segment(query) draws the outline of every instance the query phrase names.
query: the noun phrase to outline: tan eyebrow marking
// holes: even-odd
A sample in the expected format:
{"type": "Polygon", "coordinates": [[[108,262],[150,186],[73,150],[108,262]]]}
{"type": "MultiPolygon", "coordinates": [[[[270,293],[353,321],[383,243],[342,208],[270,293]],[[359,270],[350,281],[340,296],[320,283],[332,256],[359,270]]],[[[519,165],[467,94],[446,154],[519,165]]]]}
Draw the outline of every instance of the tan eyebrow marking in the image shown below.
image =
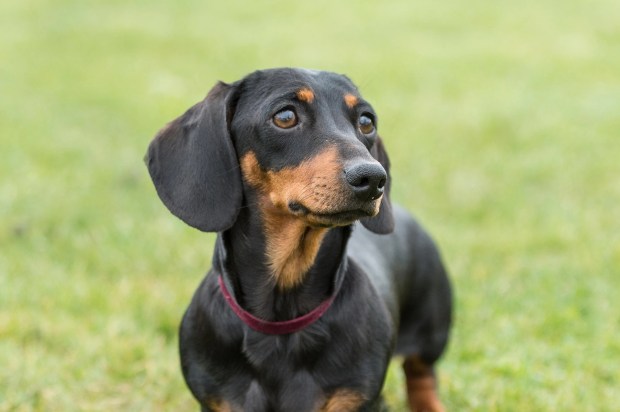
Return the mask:
{"type": "Polygon", "coordinates": [[[347,107],[352,108],[358,103],[358,98],[355,96],[351,94],[345,94],[344,97],[345,102],[347,106],[347,107]]]}
{"type": "Polygon", "coordinates": [[[306,87],[301,89],[296,92],[297,99],[303,102],[312,103],[315,97],[314,92],[309,88],[306,87]]]}

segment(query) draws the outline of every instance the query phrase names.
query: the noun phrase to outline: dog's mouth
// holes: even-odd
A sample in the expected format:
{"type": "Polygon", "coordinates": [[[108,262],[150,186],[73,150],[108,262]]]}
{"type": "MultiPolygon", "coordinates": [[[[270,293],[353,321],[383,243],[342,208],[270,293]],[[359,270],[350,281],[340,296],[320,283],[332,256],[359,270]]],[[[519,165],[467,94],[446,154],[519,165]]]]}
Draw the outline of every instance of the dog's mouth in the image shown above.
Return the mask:
{"type": "Polygon", "coordinates": [[[300,203],[293,201],[288,203],[288,209],[292,214],[305,220],[310,224],[315,226],[324,227],[346,226],[362,218],[374,216],[378,213],[378,207],[381,197],[369,202],[365,202],[354,208],[336,211],[323,212],[313,211],[300,203]]]}

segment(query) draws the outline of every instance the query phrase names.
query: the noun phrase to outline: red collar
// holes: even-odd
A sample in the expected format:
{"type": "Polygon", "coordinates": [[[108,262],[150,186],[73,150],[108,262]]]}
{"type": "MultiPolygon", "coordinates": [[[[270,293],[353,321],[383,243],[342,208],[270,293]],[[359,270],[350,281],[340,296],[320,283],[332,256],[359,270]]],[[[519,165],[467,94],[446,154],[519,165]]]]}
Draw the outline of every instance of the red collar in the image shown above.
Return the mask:
{"type": "Polygon", "coordinates": [[[218,278],[220,289],[225,299],[229,306],[242,321],[249,327],[254,330],[264,334],[275,335],[291,334],[302,330],[319,320],[330,307],[334,301],[339,289],[339,282],[332,295],[312,311],[302,316],[286,321],[281,321],[275,322],[263,320],[252,315],[241,307],[227,289],[221,274],[218,278]]]}

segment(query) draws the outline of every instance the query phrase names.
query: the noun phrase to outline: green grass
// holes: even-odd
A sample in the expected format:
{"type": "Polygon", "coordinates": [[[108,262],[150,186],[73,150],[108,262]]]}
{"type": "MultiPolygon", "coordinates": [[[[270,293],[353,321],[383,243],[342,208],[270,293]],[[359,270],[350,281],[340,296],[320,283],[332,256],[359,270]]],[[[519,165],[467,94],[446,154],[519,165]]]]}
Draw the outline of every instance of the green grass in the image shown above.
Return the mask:
{"type": "MultiPolygon", "coordinates": [[[[201,98],[218,78],[230,82],[259,67],[300,66],[344,72],[356,81],[380,114],[380,131],[392,156],[395,198],[417,214],[437,239],[452,274],[457,298],[455,327],[449,350],[440,364],[441,395],[450,411],[613,411],[620,405],[620,304],[620,24],[620,8],[616,0],[489,2],[482,1],[296,2],[117,1],[24,0],[0,2],[0,395],[0,411],[197,411],[178,368],[176,331],[180,317],[209,263],[213,237],[190,229],[171,216],[159,202],[141,160],[146,147],[158,128],[201,98]]],[[[397,411],[403,409],[403,392],[398,367],[391,368],[385,394],[397,411]]]]}

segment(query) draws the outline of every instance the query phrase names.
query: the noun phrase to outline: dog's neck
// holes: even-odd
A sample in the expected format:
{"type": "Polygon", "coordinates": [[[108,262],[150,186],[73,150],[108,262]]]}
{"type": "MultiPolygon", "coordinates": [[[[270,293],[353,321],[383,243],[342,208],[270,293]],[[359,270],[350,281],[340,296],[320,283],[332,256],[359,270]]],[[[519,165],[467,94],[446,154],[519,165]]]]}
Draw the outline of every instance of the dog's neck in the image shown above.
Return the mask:
{"type": "Polygon", "coordinates": [[[214,267],[224,271],[234,290],[233,293],[241,306],[255,316],[268,320],[287,320],[308,312],[316,307],[333,292],[334,279],[344,257],[347,242],[351,231],[351,227],[341,227],[329,229],[319,228],[309,228],[296,218],[284,216],[266,216],[253,208],[243,208],[234,226],[219,237],[214,260],[214,267]]]}

